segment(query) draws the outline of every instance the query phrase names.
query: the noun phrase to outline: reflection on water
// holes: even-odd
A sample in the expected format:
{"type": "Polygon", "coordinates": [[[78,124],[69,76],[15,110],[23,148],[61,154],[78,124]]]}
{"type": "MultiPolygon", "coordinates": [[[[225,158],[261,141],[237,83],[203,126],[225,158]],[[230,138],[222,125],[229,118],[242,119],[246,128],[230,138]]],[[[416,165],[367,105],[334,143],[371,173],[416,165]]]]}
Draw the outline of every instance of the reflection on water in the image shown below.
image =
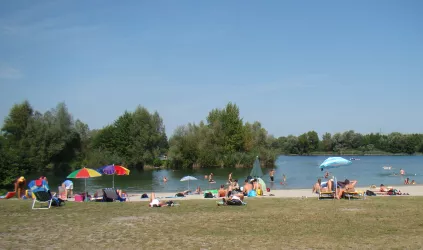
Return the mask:
{"type": "MultiPolygon", "coordinates": [[[[199,186],[203,189],[216,189],[222,184],[226,184],[230,171],[234,179],[238,179],[241,186],[251,170],[252,169],[226,169],[216,168],[214,169],[182,170],[158,170],[146,171],[131,169],[131,174],[128,176],[115,176],[115,187],[123,189],[128,192],[135,193],[151,192],[153,190],[156,192],[173,192],[186,190],[188,187],[188,182],[180,182],[181,178],[187,175],[191,175],[199,179],[196,181],[190,181],[190,189],[192,190],[199,186]],[[213,173],[216,183],[210,185],[204,176],[213,173]],[[163,183],[163,177],[169,178],[167,183],[163,183]]],[[[352,165],[330,170],[331,174],[335,175],[339,181],[346,178],[358,180],[358,186],[364,186],[386,184],[399,186],[403,184],[404,178],[408,177],[412,180],[415,180],[417,184],[423,184],[423,156],[360,156],[361,161],[353,161],[352,165]],[[405,176],[396,175],[400,168],[404,169],[407,172],[405,176]],[[384,170],[382,166],[392,166],[393,168],[389,170],[384,170]]],[[[272,189],[310,188],[317,178],[323,178],[324,173],[317,166],[328,157],[322,156],[280,156],[276,161],[276,165],[275,182],[270,183],[269,173],[270,169],[263,169],[264,176],[263,178],[268,186],[272,189]],[[286,185],[281,184],[283,174],[286,174],[286,185]]],[[[112,187],[112,176],[102,176],[95,178],[87,179],[87,191],[92,192],[99,188],[112,187]]],[[[47,174],[50,186],[55,191],[69,173],[64,173],[61,175],[51,175],[47,174]]],[[[81,193],[84,189],[84,179],[73,179],[75,191],[81,193]]],[[[28,179],[33,179],[39,177],[39,175],[28,176],[28,179]]]]}

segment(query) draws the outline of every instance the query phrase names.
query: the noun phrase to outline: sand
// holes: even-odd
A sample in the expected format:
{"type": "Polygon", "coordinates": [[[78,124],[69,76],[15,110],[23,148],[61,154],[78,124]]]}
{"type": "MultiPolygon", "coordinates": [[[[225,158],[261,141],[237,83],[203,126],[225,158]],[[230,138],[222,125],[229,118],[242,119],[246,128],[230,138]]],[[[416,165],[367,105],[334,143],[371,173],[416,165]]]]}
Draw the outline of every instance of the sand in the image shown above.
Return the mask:
{"type": "MultiPolygon", "coordinates": [[[[265,196],[255,197],[256,198],[317,198],[317,194],[312,194],[311,189],[301,189],[279,190],[271,190],[271,192],[265,192],[265,196]],[[275,195],[270,197],[270,194],[275,195]]],[[[156,197],[163,199],[181,200],[204,199],[203,195],[188,195],[184,197],[175,197],[176,192],[162,192],[160,193],[155,193],[156,197]]],[[[408,196],[423,196],[423,185],[411,185],[405,186],[398,186],[393,188],[399,189],[403,193],[408,193],[408,196]]],[[[141,194],[128,194],[130,202],[144,201],[148,201],[150,199],[141,199],[141,194]]],[[[368,190],[374,190],[369,187],[359,187],[356,189],[365,191],[368,190]]],[[[151,193],[147,193],[149,197],[151,193]]],[[[388,197],[394,197],[392,196],[385,196],[388,197]]]]}

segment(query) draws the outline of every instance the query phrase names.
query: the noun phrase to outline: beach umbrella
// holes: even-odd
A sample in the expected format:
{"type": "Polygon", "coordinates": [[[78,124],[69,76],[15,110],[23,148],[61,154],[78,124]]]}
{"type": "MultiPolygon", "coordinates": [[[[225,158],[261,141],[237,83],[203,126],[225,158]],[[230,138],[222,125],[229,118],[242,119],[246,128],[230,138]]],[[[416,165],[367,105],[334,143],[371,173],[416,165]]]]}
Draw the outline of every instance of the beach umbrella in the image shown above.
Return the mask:
{"type": "Polygon", "coordinates": [[[257,156],[253,165],[253,169],[251,170],[250,175],[251,176],[256,178],[264,176],[263,175],[263,174],[258,156],[257,156]]]}
{"type": "Polygon", "coordinates": [[[257,178],[258,183],[261,184],[262,191],[264,192],[267,188],[267,187],[263,179],[261,178],[257,178]]]}
{"type": "Polygon", "coordinates": [[[186,181],[188,181],[188,190],[190,189],[189,184],[190,181],[193,181],[198,180],[198,179],[192,176],[186,176],[184,177],[180,180],[181,182],[186,181]]]}
{"type": "Polygon", "coordinates": [[[94,169],[86,168],[84,166],[84,168],[77,170],[76,170],[67,176],[67,178],[76,178],[81,179],[79,178],[85,179],[85,194],[86,192],[86,180],[87,178],[98,177],[102,175],[94,169]]]}
{"type": "Polygon", "coordinates": [[[114,165],[110,165],[104,166],[96,170],[101,174],[112,175],[113,177],[113,179],[112,184],[114,189],[114,176],[117,175],[129,175],[130,171],[130,170],[122,166],[112,164],[114,165]]]}
{"type": "Polygon", "coordinates": [[[351,161],[341,157],[328,157],[324,162],[320,164],[319,168],[320,168],[322,172],[324,169],[328,169],[335,168],[342,166],[351,165],[352,163],[351,161]]]}

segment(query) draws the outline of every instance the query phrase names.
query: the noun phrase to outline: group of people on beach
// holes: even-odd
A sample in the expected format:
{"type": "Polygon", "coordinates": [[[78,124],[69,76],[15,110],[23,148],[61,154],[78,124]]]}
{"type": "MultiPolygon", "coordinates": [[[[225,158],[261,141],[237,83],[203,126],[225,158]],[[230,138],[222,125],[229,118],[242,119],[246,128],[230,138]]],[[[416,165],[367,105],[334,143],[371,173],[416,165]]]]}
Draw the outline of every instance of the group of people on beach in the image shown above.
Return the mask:
{"type": "Polygon", "coordinates": [[[321,178],[318,178],[317,182],[313,185],[312,189],[312,193],[327,192],[331,192],[335,189],[335,196],[337,199],[341,199],[346,192],[355,192],[355,187],[358,181],[356,180],[351,180],[346,179],[342,182],[338,181],[339,182],[335,183],[333,178],[328,180],[329,181],[322,182],[321,178]],[[336,187],[335,185],[339,186],[339,188],[333,188],[336,187]]]}
{"type": "MultiPolygon", "coordinates": [[[[26,178],[23,176],[18,177],[14,182],[14,192],[18,199],[27,198],[33,198],[31,191],[31,189],[27,189],[27,185],[28,185],[26,178]]],[[[73,194],[73,182],[69,180],[65,180],[61,185],[66,195],[66,197],[71,197],[73,194]]],[[[41,184],[42,180],[49,189],[48,185],[48,181],[47,177],[43,176],[42,176],[35,180],[35,182],[39,181],[41,184]]]]}

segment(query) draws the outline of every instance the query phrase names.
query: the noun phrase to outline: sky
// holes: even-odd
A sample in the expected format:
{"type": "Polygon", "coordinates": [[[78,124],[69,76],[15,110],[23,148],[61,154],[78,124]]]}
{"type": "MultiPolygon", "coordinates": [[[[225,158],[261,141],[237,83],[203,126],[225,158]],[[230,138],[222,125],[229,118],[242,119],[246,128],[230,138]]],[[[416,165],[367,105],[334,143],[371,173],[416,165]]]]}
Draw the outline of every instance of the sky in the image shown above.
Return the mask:
{"type": "Polygon", "coordinates": [[[0,120],[6,117],[13,104],[28,100],[36,110],[43,112],[55,107],[59,102],[65,102],[74,119],[81,119],[93,130],[112,123],[126,110],[133,111],[139,104],[162,116],[169,137],[178,126],[203,121],[211,109],[224,107],[229,102],[237,103],[244,121],[258,121],[274,136],[298,135],[311,130],[335,133],[352,129],[359,133],[381,132],[423,133],[421,109],[423,105],[423,1],[417,0],[329,1],[270,1],[218,1],[110,1],[42,1],[0,1],[0,120]]]}

